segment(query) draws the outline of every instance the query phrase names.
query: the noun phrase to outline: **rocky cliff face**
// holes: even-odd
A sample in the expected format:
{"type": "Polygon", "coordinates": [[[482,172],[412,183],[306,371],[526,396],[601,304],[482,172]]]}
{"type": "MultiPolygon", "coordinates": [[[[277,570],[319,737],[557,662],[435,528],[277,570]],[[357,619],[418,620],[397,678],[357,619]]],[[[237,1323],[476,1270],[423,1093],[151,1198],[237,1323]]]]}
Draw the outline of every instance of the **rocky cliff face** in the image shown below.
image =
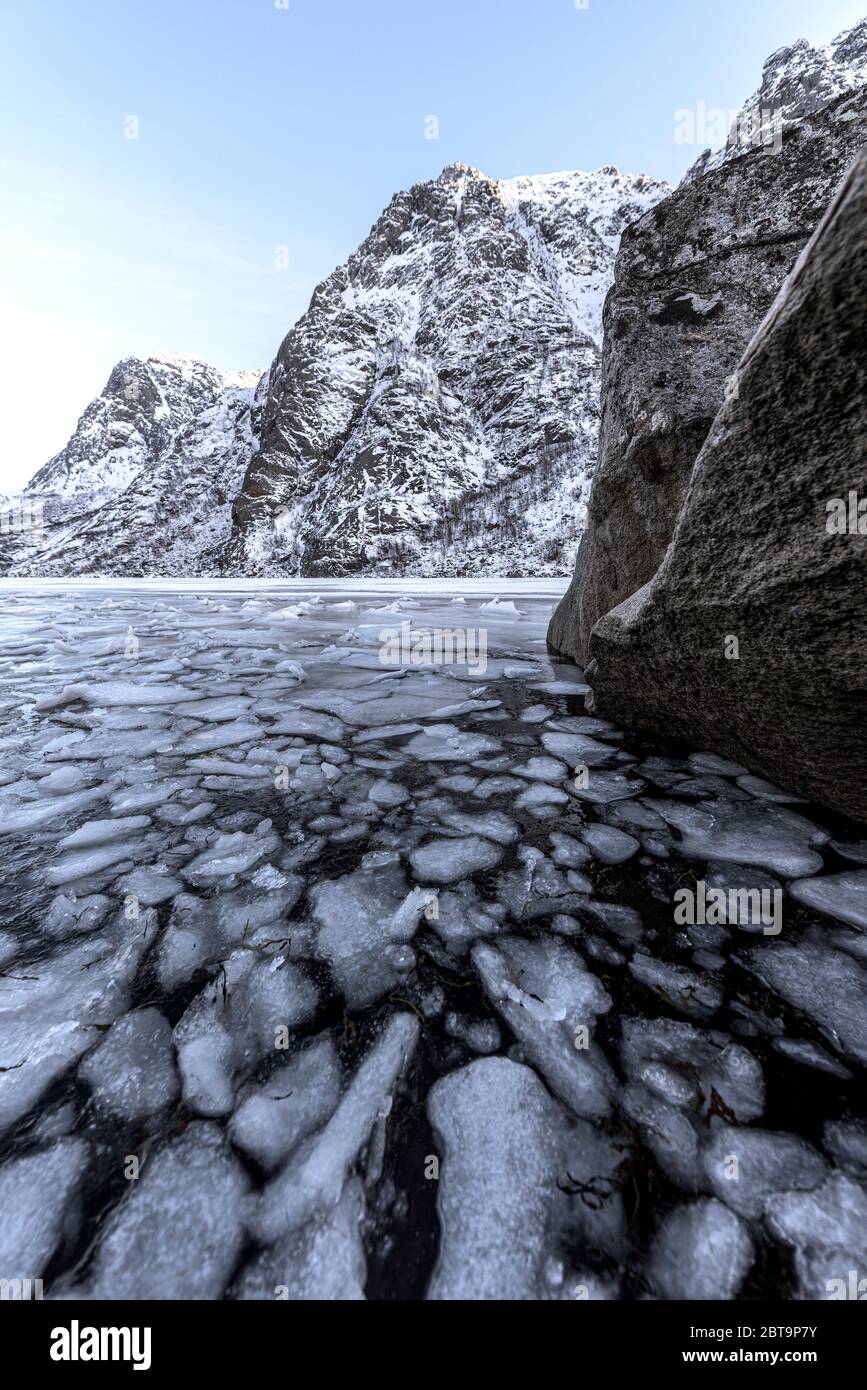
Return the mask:
{"type": "Polygon", "coordinates": [[[762,144],[772,147],[780,132],[816,114],[843,94],[856,90],[867,82],[867,18],[840,34],[829,45],[815,48],[803,39],[777,50],[765,62],[760,86],[745,104],[734,123],[725,146],[717,151],[706,150],[688,173],[684,181],[689,181],[762,144]]]}
{"type": "Polygon", "coordinates": [[[229,572],[315,575],[562,572],[559,545],[586,490],[594,454],[598,415],[600,312],[621,230],[662,196],[666,186],[611,170],[494,182],[473,169],[457,165],[395,197],[358,251],[316,290],[309,311],[283,341],[272,370],[259,447],[234,508],[235,533],[222,565],[229,572]]]}
{"type": "Polygon", "coordinates": [[[653,581],[598,621],[590,641],[594,710],[622,722],[719,750],[808,796],[867,821],[867,620],[863,611],[867,565],[867,244],[867,155],[862,154],[737,369],[738,393],[724,405],[696,462],[671,546],[653,581]]]}
{"type": "Polygon", "coordinates": [[[131,357],[116,364],[101,395],[88,405],[67,445],[33,477],[26,494],[47,494],[78,501],[117,492],[128,486],[162,454],[174,437],[202,411],[213,406],[227,386],[255,385],[258,373],[224,374],[198,359],[153,356],[144,361],[131,357]]]}
{"type": "Polygon", "coordinates": [[[0,528],[0,573],[16,576],[191,574],[210,572],[212,549],[229,538],[231,506],[254,448],[256,372],[223,373],[196,358],[128,358],[116,365],[102,394],[88,406],[66,448],[37,473],[20,499],[11,499],[5,511],[11,523],[0,528]],[[32,522],[23,531],[14,524],[19,511],[32,522]]]}
{"type": "Polygon", "coordinates": [[[256,408],[252,410],[253,373],[230,380],[202,363],[131,359],[117,366],[102,396],[88,408],[67,448],[36,476],[27,493],[45,497],[49,531],[43,545],[20,550],[5,536],[5,571],[18,574],[559,574],[566,570],[596,453],[603,304],[622,230],[668,192],[668,184],[607,169],[496,181],[458,165],[396,196],[357,252],[315,291],[309,310],[284,340],[256,408]]]}
{"type": "Polygon", "coordinates": [[[212,575],[214,551],[228,540],[231,530],[231,508],[253,451],[267,384],[267,373],[255,391],[251,386],[225,386],[214,400],[173,436],[157,458],[124,489],[99,505],[65,516],[47,511],[44,535],[38,554],[17,554],[8,573],[46,576],[93,575],[129,577],[153,575],[212,575]]]}
{"type": "Polygon", "coordinates": [[[697,454],[727,393],[738,390],[734,369],[791,266],[808,239],[865,138],[867,89],[838,97],[817,114],[787,128],[779,153],[754,149],[685,184],[624,233],[614,284],[605,307],[602,419],[598,465],[573,581],[550,626],[549,641],[581,662],[588,658],[590,632],[599,618],[651,579],[669,544],[697,454]]]}

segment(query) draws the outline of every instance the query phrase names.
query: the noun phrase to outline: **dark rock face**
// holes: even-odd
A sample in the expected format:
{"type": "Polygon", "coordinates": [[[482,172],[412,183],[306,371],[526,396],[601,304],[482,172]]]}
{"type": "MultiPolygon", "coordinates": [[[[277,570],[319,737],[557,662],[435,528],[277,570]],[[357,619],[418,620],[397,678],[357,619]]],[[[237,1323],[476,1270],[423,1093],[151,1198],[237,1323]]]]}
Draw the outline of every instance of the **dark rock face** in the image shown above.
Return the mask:
{"type": "Polygon", "coordinates": [[[867,89],[841,96],[814,117],[787,128],[779,154],[756,149],[685,185],[625,231],[604,316],[603,401],[598,464],[572,583],[551,623],[548,641],[581,663],[587,660],[591,630],[599,618],[651,579],[669,544],[697,454],[726,395],[734,369],[782,283],[863,142],[867,117],[867,89]]]}
{"type": "Polygon", "coordinates": [[[235,505],[233,542],[221,560],[223,572],[302,575],[562,573],[566,555],[561,549],[588,488],[598,425],[600,311],[622,229],[660,198],[668,186],[612,169],[498,181],[458,164],[395,197],[358,250],[316,290],[307,313],[285,338],[272,368],[260,444],[235,505]]]}
{"type": "Polygon", "coordinates": [[[653,580],[596,623],[591,640],[592,707],[609,718],[721,751],[804,795],[863,820],[867,817],[867,459],[867,157],[862,153],[737,369],[738,394],[723,405],[695,465],[671,547],[653,580]]]}

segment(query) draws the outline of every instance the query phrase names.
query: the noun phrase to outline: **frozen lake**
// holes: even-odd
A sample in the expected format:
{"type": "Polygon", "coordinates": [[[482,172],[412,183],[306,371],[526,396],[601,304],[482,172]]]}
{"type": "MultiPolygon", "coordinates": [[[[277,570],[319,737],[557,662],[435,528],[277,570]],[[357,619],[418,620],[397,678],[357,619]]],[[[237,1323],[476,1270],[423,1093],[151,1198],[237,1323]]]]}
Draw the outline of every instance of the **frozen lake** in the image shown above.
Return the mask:
{"type": "Polygon", "coordinates": [[[854,1269],[867,1278],[867,1127],[863,1124],[867,1054],[867,843],[860,832],[707,751],[660,745],[585,714],[581,672],[547,652],[544,631],[567,581],[157,581],[0,584],[0,1279],[43,1279],[46,1298],[829,1298],[854,1269]]]}

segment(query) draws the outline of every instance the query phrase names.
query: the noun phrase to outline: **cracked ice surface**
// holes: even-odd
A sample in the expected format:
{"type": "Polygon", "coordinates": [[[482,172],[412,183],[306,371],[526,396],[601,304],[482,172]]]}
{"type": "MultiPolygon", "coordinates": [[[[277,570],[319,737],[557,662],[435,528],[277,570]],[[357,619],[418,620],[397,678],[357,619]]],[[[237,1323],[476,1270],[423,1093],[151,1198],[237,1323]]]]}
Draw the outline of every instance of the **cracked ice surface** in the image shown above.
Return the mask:
{"type": "Polygon", "coordinates": [[[867,1279],[867,1126],[864,1121],[867,997],[864,834],[713,752],[652,742],[584,712],[581,672],[547,653],[543,635],[560,587],[549,582],[143,583],[4,588],[0,640],[0,1278],[44,1278],[47,1298],[429,1299],[824,1298],[854,1270],[867,1279]],[[473,665],[434,664],[430,634],[459,627],[472,634],[473,665]],[[729,894],[721,911],[685,922],[674,915],[676,891],[729,894]],[[398,615],[421,646],[382,660],[380,634],[398,615]],[[780,931],[740,915],[750,893],[777,895],[780,931]]]}

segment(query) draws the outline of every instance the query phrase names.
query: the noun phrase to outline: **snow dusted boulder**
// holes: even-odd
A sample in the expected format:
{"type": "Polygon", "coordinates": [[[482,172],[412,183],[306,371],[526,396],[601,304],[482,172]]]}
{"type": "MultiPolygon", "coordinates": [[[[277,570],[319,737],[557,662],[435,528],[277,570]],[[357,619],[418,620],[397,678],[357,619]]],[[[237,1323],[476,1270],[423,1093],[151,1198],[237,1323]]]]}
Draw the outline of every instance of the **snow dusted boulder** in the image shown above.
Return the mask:
{"type": "MultiPolygon", "coordinates": [[[[861,154],[737,369],[738,390],[721,410],[692,471],[690,487],[669,551],[651,582],[597,622],[591,641],[592,708],[622,723],[715,749],[807,797],[860,819],[867,819],[867,757],[863,734],[867,703],[867,627],[863,588],[867,569],[867,465],[867,364],[863,350],[867,288],[867,156],[861,154]]],[[[731,177],[759,156],[746,156],[712,177],[731,177]]],[[[782,159],[763,158],[770,179],[782,159]]]]}
{"type": "MultiPolygon", "coordinates": [[[[810,120],[786,127],[780,151],[752,148],[675,191],[624,232],[616,265],[614,286],[606,302],[602,376],[602,415],[598,462],[572,583],[549,625],[549,642],[584,667],[590,658],[590,634],[598,620],[653,579],[671,540],[698,454],[726,397],[737,391],[736,368],[756,330],[862,144],[867,89],[839,97],[810,120]]],[[[752,510],[745,494],[734,487],[713,493],[720,537],[715,540],[718,562],[731,561],[727,532],[752,510]]],[[[769,554],[776,531],[767,518],[761,524],[769,554]]],[[[795,478],[773,496],[784,496],[798,486],[795,478]]],[[[767,476],[764,469],[752,469],[756,485],[767,476]]],[[[836,481],[829,472],[826,491],[830,497],[836,481]]]]}

